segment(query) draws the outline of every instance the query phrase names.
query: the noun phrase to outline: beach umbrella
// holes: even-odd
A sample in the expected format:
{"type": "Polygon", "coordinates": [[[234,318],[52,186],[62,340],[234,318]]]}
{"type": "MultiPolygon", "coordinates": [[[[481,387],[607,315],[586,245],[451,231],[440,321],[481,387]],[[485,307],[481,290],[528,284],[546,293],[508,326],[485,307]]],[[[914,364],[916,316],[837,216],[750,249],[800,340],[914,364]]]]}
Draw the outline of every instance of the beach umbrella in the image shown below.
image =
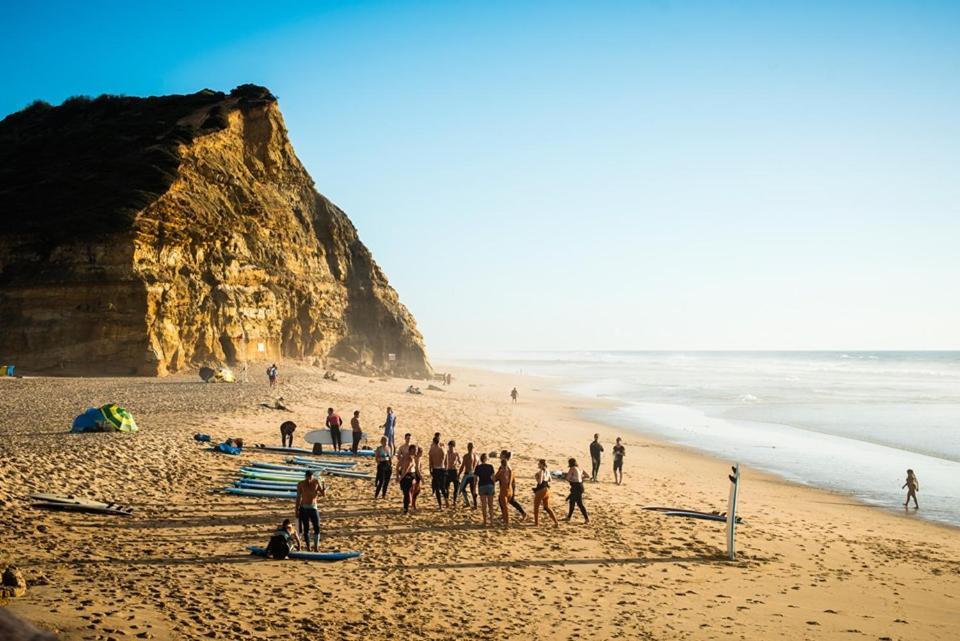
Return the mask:
{"type": "Polygon", "coordinates": [[[130,432],[134,432],[138,431],[138,427],[135,422],[133,416],[125,409],[115,404],[111,403],[103,406],[100,409],[105,421],[104,427],[113,431],[130,432]]]}

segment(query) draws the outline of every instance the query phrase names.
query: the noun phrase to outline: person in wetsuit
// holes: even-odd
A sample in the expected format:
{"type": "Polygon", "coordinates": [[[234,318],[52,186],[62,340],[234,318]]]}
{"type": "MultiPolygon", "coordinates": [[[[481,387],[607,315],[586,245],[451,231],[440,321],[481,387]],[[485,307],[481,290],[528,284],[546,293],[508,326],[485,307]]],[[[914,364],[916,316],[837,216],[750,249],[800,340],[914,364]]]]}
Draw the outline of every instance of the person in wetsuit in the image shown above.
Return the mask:
{"type": "Polygon", "coordinates": [[[594,483],[598,481],[598,477],[601,461],[601,455],[604,450],[603,446],[599,442],[599,434],[595,434],[594,439],[589,446],[592,465],[591,479],[594,483]]]}
{"type": "Polygon", "coordinates": [[[305,478],[297,484],[296,512],[303,541],[311,551],[318,551],[319,535],[319,520],[318,497],[325,495],[325,489],[322,483],[314,478],[313,471],[308,470],[305,474],[305,478]],[[312,539],[310,535],[310,528],[312,524],[313,530],[312,539]]]}

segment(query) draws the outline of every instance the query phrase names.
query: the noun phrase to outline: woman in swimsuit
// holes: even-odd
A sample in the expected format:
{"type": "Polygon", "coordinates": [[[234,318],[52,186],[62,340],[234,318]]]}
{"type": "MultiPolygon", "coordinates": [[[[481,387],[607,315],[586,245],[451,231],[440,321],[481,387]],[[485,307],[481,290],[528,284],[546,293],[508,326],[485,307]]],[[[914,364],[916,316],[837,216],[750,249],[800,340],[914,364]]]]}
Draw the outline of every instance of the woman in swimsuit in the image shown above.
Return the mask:
{"type": "Polygon", "coordinates": [[[571,457],[568,461],[569,468],[566,476],[567,480],[570,484],[569,507],[568,515],[564,521],[570,521],[575,507],[578,507],[584,518],[585,524],[589,524],[589,518],[583,502],[583,496],[584,488],[583,484],[584,474],[577,465],[577,460],[571,457]]]}
{"type": "Polygon", "coordinates": [[[501,510],[501,514],[505,529],[509,527],[510,521],[508,507],[513,496],[513,471],[509,466],[507,458],[501,458],[501,465],[494,478],[499,484],[499,496],[498,500],[501,510]]]}
{"type": "Polygon", "coordinates": [[[476,468],[475,472],[477,477],[478,491],[482,510],[483,522],[485,528],[488,524],[488,514],[490,526],[492,525],[493,517],[493,495],[495,490],[494,479],[494,469],[492,465],[488,463],[488,456],[485,452],[480,455],[480,463],[476,468]]]}
{"type": "Polygon", "coordinates": [[[551,518],[556,528],[558,521],[549,504],[550,494],[550,475],[547,469],[547,463],[545,459],[540,459],[538,463],[538,471],[536,475],[536,481],[537,485],[534,489],[534,525],[539,526],[539,515],[541,504],[546,514],[551,518]]]}

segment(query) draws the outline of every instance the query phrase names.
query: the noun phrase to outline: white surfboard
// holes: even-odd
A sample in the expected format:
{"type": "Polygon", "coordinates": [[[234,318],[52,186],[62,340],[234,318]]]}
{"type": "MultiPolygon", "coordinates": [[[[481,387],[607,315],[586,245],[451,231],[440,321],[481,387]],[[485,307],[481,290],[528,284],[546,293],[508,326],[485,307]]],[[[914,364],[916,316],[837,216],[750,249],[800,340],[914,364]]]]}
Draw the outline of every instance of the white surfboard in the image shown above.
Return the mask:
{"type": "Polygon", "coordinates": [[[733,472],[729,477],[731,484],[729,496],[729,502],[727,514],[727,525],[726,529],[728,558],[734,561],[736,557],[735,544],[735,531],[737,519],[736,515],[739,487],[740,473],[739,462],[732,467],[733,472]]]}
{"type": "MultiPolygon", "coordinates": [[[[318,444],[326,446],[333,446],[332,433],[327,429],[318,429],[306,433],[304,437],[304,441],[309,444],[318,444]]],[[[352,445],[353,437],[352,429],[345,429],[341,428],[341,447],[348,449],[352,445]]],[[[367,433],[361,433],[361,443],[367,441],[367,433]]]]}

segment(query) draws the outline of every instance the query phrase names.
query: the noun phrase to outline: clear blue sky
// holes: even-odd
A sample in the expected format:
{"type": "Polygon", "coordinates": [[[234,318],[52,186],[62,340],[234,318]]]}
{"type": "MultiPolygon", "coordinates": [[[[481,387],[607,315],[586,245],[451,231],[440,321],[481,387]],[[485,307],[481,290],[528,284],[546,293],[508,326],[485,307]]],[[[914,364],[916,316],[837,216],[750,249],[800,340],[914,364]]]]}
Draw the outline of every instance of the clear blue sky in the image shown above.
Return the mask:
{"type": "Polygon", "coordinates": [[[0,112],[16,111],[38,97],[57,104],[69,95],[183,93],[250,82],[266,85],[277,94],[295,147],[322,192],[346,210],[416,318],[434,354],[449,355],[496,349],[659,349],[960,348],[960,2],[761,2],[401,3],[235,2],[196,3],[23,3],[6,6],[0,46],[0,112]]]}

